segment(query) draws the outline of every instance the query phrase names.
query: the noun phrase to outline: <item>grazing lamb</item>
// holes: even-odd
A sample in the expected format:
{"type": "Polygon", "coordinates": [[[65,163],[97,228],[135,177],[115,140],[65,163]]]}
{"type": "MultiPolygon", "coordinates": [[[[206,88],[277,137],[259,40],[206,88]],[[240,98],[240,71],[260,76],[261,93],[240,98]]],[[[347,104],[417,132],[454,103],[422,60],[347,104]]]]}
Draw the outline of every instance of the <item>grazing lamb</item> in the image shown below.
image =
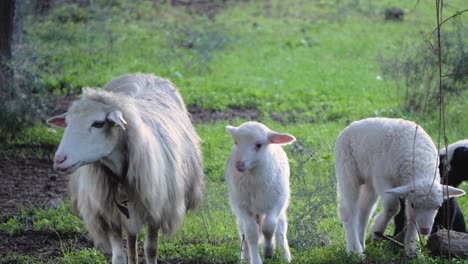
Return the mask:
{"type": "MultiPolygon", "coordinates": [[[[449,186],[457,187],[464,181],[468,181],[468,140],[464,139],[452,144],[447,147],[440,150],[439,153],[440,160],[439,169],[443,184],[445,181],[449,186]]],[[[441,228],[466,233],[466,227],[463,214],[457,203],[456,198],[451,198],[444,201],[435,218],[431,233],[436,233],[441,228]]],[[[395,225],[394,237],[403,230],[406,219],[404,213],[405,204],[401,201],[400,202],[401,209],[399,213],[394,217],[395,225]]]]}
{"type": "Polygon", "coordinates": [[[411,256],[417,253],[418,230],[422,235],[429,235],[438,207],[443,203],[443,197],[453,197],[463,195],[464,191],[456,188],[440,184],[440,177],[437,168],[438,162],[437,151],[431,139],[422,128],[412,122],[401,119],[381,118],[369,118],[360,121],[354,122],[341,132],[336,142],[335,152],[338,202],[339,214],[346,234],[347,251],[362,254],[365,248],[365,238],[366,228],[379,196],[382,202],[382,210],[376,217],[371,227],[371,235],[373,239],[378,239],[383,235],[392,217],[397,214],[400,208],[399,198],[405,199],[407,205],[406,214],[408,221],[408,226],[404,242],[406,254],[411,256]]]}
{"type": "Polygon", "coordinates": [[[232,210],[237,217],[239,233],[241,240],[241,260],[250,259],[250,263],[258,264],[262,262],[258,249],[259,241],[263,234],[263,255],[267,258],[272,256],[275,246],[274,235],[276,241],[284,252],[284,257],[289,263],[291,259],[287,237],[287,223],[286,212],[289,202],[289,180],[290,170],[287,155],[280,145],[293,143],[295,139],[292,135],[279,133],[272,131],[263,124],[255,122],[247,122],[238,127],[227,126],[226,130],[231,134],[235,141],[235,145],[227,162],[225,173],[230,192],[230,202],[232,210]]]}
{"type": "Polygon", "coordinates": [[[203,172],[199,138],[194,129],[183,101],[176,87],[170,82],[149,74],[132,74],[119,77],[111,81],[101,90],[83,88],[83,93],[80,98],[72,104],[67,113],[50,118],[47,123],[65,128],[64,134],[54,158],[54,169],[70,175],[70,194],[73,208],[83,220],[96,245],[112,252],[112,263],[126,263],[124,248],[121,235],[122,230],[126,230],[128,243],[128,263],[137,263],[137,241],[142,225],[146,224],[147,232],[144,244],[146,263],[156,263],[158,248],[158,232],[160,228],[164,234],[172,235],[182,222],[187,210],[196,208],[201,201],[203,194],[203,172]]]}

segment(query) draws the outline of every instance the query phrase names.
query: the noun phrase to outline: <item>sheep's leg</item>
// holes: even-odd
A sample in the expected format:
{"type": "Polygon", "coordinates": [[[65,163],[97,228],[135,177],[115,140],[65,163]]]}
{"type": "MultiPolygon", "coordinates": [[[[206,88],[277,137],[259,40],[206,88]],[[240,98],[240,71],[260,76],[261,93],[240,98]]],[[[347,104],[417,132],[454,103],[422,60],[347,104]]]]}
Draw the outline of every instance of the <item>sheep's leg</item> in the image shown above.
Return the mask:
{"type": "Polygon", "coordinates": [[[273,238],[274,233],[277,229],[278,221],[278,213],[275,211],[267,214],[262,224],[260,225],[264,240],[263,243],[263,254],[265,258],[268,258],[272,257],[274,250],[275,246],[275,242],[273,238]]]}
{"type": "Polygon", "coordinates": [[[287,222],[286,213],[284,212],[280,214],[278,221],[277,230],[276,228],[275,238],[277,242],[279,247],[284,253],[284,257],[288,263],[291,262],[291,256],[288,243],[287,234],[287,230],[288,226],[287,222]]]}
{"type": "Polygon", "coordinates": [[[127,232],[127,236],[128,252],[128,264],[136,264],[138,263],[137,244],[137,235],[127,232]]]}
{"type": "MultiPolygon", "coordinates": [[[[337,188],[338,198],[338,206],[339,214],[345,233],[347,247],[347,251],[362,254],[363,250],[358,234],[357,218],[358,214],[357,209],[358,205],[359,193],[359,185],[356,183],[351,183],[345,182],[338,180],[337,188]]],[[[344,180],[347,177],[342,177],[344,180]]]]}
{"type": "Polygon", "coordinates": [[[107,234],[112,250],[112,264],[125,264],[126,262],[126,257],[120,230],[109,230],[107,234]]]}
{"type": "Polygon", "coordinates": [[[244,232],[244,236],[248,246],[248,250],[249,254],[250,264],[261,264],[262,262],[258,249],[259,235],[259,230],[255,215],[249,215],[245,214],[240,217],[242,224],[244,232]]]}
{"type": "Polygon", "coordinates": [[[414,216],[411,216],[407,214],[407,229],[405,235],[405,251],[407,256],[415,256],[417,253],[417,246],[419,239],[415,222],[414,216]]]}
{"type": "Polygon", "coordinates": [[[148,228],[145,240],[144,247],[146,262],[148,264],[152,264],[157,263],[158,249],[158,237],[159,227],[154,225],[148,224],[148,228]]]}
{"type": "Polygon", "coordinates": [[[359,240],[363,250],[365,250],[365,241],[366,229],[370,219],[371,215],[375,209],[376,201],[377,203],[378,196],[372,186],[368,185],[363,185],[360,190],[359,203],[359,212],[358,225],[359,231],[358,229],[359,240]]]}
{"type": "Polygon", "coordinates": [[[246,240],[245,233],[245,228],[240,218],[238,220],[238,226],[239,234],[241,241],[240,248],[241,252],[240,256],[241,260],[248,260],[249,258],[249,249],[248,244],[246,240]]]}
{"type": "Polygon", "coordinates": [[[385,192],[382,196],[382,211],[377,215],[371,228],[371,237],[375,240],[380,239],[384,233],[392,217],[393,217],[399,212],[400,208],[400,204],[399,197],[393,194],[385,194],[385,192]]]}

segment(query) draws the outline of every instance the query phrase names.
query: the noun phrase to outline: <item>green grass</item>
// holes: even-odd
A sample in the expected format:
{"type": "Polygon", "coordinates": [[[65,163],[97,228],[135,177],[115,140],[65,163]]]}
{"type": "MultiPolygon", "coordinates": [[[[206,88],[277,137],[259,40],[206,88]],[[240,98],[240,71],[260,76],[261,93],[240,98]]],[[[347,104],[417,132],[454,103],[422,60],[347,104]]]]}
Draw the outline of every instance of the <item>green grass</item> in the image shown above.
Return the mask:
{"type": "MultiPolygon", "coordinates": [[[[409,47],[423,43],[435,26],[435,8],[433,3],[410,1],[294,1],[243,1],[231,3],[212,20],[202,16],[188,13],[181,7],[173,7],[163,4],[156,6],[150,1],[140,0],[136,3],[95,1],[89,7],[67,6],[57,9],[45,17],[29,16],[24,23],[29,47],[20,53],[28,71],[39,77],[35,84],[45,92],[63,93],[69,90],[77,92],[81,86],[99,87],[119,74],[131,72],[150,72],[171,79],[179,88],[188,106],[206,109],[247,108],[258,109],[263,116],[262,121],[272,129],[294,134],[303,147],[302,152],[293,146],[286,147],[291,163],[291,203],[288,211],[289,227],[288,235],[295,263],[363,263],[357,256],[348,256],[345,251],[344,233],[337,215],[333,149],[336,136],[351,121],[371,116],[403,117],[419,122],[437,143],[439,136],[438,105],[433,105],[426,112],[408,112],[404,107],[404,92],[397,88],[391,76],[383,73],[382,68],[395,58],[413,52],[409,47]],[[404,22],[384,22],[382,12],[385,7],[395,5],[404,8],[406,13],[404,22]],[[35,61],[31,60],[30,54],[35,54],[35,61]]],[[[160,257],[165,260],[180,259],[204,263],[230,263],[239,261],[239,242],[235,218],[229,206],[223,168],[233,141],[224,128],[227,124],[240,125],[244,120],[239,119],[233,122],[221,121],[211,124],[197,124],[196,128],[202,140],[206,177],[205,200],[200,210],[186,218],[182,227],[173,238],[163,238],[160,242],[160,257]]],[[[26,217],[18,216],[0,224],[0,229],[10,234],[26,229],[84,232],[83,226],[70,216],[69,205],[45,212],[40,210],[26,217]]],[[[447,94],[446,133],[450,143],[467,136],[468,122],[466,103],[468,93],[466,89],[457,94],[447,94]]],[[[444,263],[444,259],[430,257],[424,253],[417,260],[407,260],[401,250],[390,250],[387,243],[375,243],[367,248],[367,262],[444,263]]],[[[15,139],[17,144],[57,145],[63,132],[37,125],[20,132],[15,139]]],[[[105,262],[104,257],[93,249],[77,251],[66,249],[62,262],[91,263],[105,262]]],[[[465,8],[463,0],[449,2],[444,10],[444,17],[465,8]]],[[[464,211],[468,211],[468,203],[462,197],[459,202],[464,211]]],[[[282,263],[281,257],[276,256],[266,263],[282,263]]],[[[444,24],[446,30],[454,30],[454,23],[444,24]]]]}

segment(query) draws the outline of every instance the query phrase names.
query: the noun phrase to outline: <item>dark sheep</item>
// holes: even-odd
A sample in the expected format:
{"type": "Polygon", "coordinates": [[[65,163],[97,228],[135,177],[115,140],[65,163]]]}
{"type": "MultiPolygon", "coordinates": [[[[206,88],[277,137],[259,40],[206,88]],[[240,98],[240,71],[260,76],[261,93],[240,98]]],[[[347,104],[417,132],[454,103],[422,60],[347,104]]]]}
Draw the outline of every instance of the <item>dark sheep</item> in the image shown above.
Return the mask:
{"type": "MultiPolygon", "coordinates": [[[[468,181],[468,140],[465,139],[449,145],[447,149],[443,149],[439,151],[440,162],[439,169],[443,184],[445,181],[449,186],[457,187],[464,181],[468,181]]],[[[466,233],[466,227],[463,214],[455,198],[450,198],[449,200],[445,200],[438,212],[435,218],[431,233],[436,233],[440,228],[466,233]]],[[[398,235],[404,228],[406,220],[405,213],[405,203],[400,199],[400,204],[401,208],[399,213],[394,218],[395,225],[394,236],[398,235]]]]}

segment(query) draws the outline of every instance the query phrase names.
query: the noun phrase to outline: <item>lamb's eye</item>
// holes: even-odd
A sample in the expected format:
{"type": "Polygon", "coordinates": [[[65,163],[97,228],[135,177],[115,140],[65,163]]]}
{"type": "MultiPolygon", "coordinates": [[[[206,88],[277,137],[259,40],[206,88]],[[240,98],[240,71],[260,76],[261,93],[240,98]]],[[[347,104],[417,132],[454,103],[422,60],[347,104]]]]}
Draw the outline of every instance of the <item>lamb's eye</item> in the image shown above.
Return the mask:
{"type": "Polygon", "coordinates": [[[258,151],[262,146],[262,144],[258,143],[257,143],[255,147],[256,150],[258,151]]]}
{"type": "Polygon", "coordinates": [[[235,145],[237,145],[237,141],[235,141],[235,145]]]}
{"type": "Polygon", "coordinates": [[[106,121],[95,121],[92,125],[92,127],[98,128],[102,128],[104,126],[105,122],[106,121]]]}
{"type": "Polygon", "coordinates": [[[414,209],[415,207],[413,203],[410,203],[411,208],[414,209]]]}

